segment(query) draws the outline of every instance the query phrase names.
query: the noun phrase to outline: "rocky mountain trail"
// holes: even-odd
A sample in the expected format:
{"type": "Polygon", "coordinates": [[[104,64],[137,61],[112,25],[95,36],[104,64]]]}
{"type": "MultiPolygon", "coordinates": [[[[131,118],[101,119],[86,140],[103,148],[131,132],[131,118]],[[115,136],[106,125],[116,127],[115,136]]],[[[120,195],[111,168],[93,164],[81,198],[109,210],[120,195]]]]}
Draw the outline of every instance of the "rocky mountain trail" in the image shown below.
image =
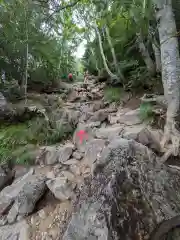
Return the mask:
{"type": "Polygon", "coordinates": [[[175,216],[178,212],[179,197],[178,193],[179,183],[179,170],[170,168],[158,161],[160,148],[160,140],[162,136],[162,131],[151,127],[140,118],[139,100],[130,99],[129,95],[117,104],[107,102],[104,98],[104,92],[105,83],[99,83],[93,78],[87,83],[64,84],[66,98],[62,104],[56,116],[56,122],[67,123],[73,125],[75,130],[73,136],[59,144],[43,146],[39,147],[34,166],[29,167],[17,166],[13,169],[1,166],[0,171],[1,188],[0,197],[0,240],[75,240],[96,239],[100,240],[111,239],[148,239],[151,232],[158,223],[165,219],[175,216]],[[80,140],[82,135],[84,139],[80,140]]]}

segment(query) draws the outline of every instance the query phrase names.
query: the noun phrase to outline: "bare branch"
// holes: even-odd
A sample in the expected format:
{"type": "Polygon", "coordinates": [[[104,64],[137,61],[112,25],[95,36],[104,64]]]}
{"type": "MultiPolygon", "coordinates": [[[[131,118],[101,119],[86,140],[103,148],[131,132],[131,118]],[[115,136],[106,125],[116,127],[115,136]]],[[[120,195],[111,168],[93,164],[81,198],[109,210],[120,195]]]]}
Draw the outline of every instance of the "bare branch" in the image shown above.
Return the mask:
{"type": "Polygon", "coordinates": [[[48,18],[45,20],[48,21],[55,13],[59,13],[58,12],[67,8],[69,8],[73,7],[82,0],[76,0],[75,2],[68,4],[64,6],[60,6],[56,9],[54,10],[52,14],[50,14],[48,18]]]}

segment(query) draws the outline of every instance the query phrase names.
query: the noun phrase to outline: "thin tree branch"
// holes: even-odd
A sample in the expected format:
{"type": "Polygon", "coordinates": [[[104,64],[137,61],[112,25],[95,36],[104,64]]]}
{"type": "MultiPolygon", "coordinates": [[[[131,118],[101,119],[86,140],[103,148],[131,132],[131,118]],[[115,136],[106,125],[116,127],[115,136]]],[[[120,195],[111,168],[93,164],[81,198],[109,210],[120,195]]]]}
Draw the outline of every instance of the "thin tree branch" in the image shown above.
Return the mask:
{"type": "Polygon", "coordinates": [[[52,14],[50,14],[46,20],[46,23],[55,13],[59,13],[58,12],[67,8],[73,7],[82,0],[76,0],[75,2],[68,4],[64,6],[60,6],[56,9],[54,10],[52,14]]]}

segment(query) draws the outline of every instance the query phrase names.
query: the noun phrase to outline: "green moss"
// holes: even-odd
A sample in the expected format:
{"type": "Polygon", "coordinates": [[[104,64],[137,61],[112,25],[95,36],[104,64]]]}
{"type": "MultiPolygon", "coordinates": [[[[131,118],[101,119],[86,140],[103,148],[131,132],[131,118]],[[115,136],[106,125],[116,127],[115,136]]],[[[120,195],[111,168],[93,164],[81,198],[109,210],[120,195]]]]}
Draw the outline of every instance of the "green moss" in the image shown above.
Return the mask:
{"type": "Polygon", "coordinates": [[[146,122],[152,123],[154,118],[153,107],[153,105],[149,103],[142,103],[140,106],[140,118],[144,121],[148,121],[146,122]]]}
{"type": "Polygon", "coordinates": [[[34,162],[36,154],[35,154],[37,149],[39,145],[43,145],[54,144],[61,141],[66,138],[73,133],[74,129],[68,124],[59,126],[54,128],[50,127],[48,122],[41,118],[37,118],[27,122],[9,126],[2,126],[0,129],[0,162],[6,162],[12,160],[19,164],[31,164],[34,162]]]}
{"type": "Polygon", "coordinates": [[[106,89],[105,87],[104,93],[104,97],[106,101],[111,102],[119,102],[122,97],[124,93],[124,92],[121,88],[113,87],[107,87],[106,89]]]}

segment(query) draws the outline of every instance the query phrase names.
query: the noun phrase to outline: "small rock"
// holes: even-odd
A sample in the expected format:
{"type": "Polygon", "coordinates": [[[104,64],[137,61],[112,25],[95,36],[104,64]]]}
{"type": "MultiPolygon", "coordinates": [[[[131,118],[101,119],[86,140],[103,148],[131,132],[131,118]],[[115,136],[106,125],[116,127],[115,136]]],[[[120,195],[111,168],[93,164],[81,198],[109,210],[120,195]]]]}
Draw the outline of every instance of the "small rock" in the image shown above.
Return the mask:
{"type": "Polygon", "coordinates": [[[35,223],[35,217],[33,215],[30,220],[32,225],[36,224],[35,223]]]}
{"type": "Polygon", "coordinates": [[[59,175],[59,177],[63,177],[71,181],[73,181],[75,177],[74,174],[70,173],[72,172],[66,171],[61,171],[59,175]]]}
{"type": "Polygon", "coordinates": [[[89,119],[89,122],[95,122],[100,121],[101,122],[105,121],[108,117],[109,113],[106,109],[101,109],[99,110],[95,112],[94,112],[93,116],[89,119]]]}
{"type": "Polygon", "coordinates": [[[7,217],[5,216],[1,216],[0,219],[0,226],[3,226],[7,224],[7,217]]]}
{"type": "Polygon", "coordinates": [[[71,159],[65,162],[64,163],[64,164],[69,165],[74,165],[79,163],[80,162],[75,159],[71,159]]]}
{"type": "Polygon", "coordinates": [[[81,153],[77,151],[72,153],[74,154],[72,155],[75,159],[80,160],[81,160],[83,156],[82,153],[81,153]]]}
{"type": "Polygon", "coordinates": [[[53,171],[51,171],[46,174],[47,178],[53,179],[54,177],[55,179],[55,175],[53,171]]]}
{"type": "Polygon", "coordinates": [[[78,92],[74,90],[69,94],[68,99],[69,102],[74,102],[80,99],[80,96],[78,92]]]}
{"type": "Polygon", "coordinates": [[[119,117],[113,115],[109,115],[108,118],[109,123],[112,125],[118,123],[119,117]]]}
{"type": "Polygon", "coordinates": [[[71,182],[64,178],[59,177],[53,180],[49,180],[46,182],[47,186],[57,199],[63,201],[71,199],[73,195],[74,195],[73,190],[75,187],[71,182]]]}
{"type": "Polygon", "coordinates": [[[117,127],[113,127],[101,128],[96,131],[96,136],[97,138],[106,139],[111,139],[121,134],[122,130],[123,132],[123,127],[121,126],[117,127]]]}
{"type": "Polygon", "coordinates": [[[88,123],[88,126],[91,128],[99,127],[101,124],[101,122],[99,121],[95,121],[97,122],[92,122],[88,123]]]}
{"type": "Polygon", "coordinates": [[[74,145],[69,143],[67,144],[60,149],[59,154],[59,159],[58,159],[61,164],[61,162],[63,163],[67,161],[69,159],[73,152],[74,146],[74,145]]]}
{"type": "Polygon", "coordinates": [[[140,110],[138,109],[134,109],[136,110],[132,110],[126,113],[120,117],[119,116],[119,121],[120,123],[124,123],[126,125],[134,125],[142,123],[142,121],[139,116],[139,112],[140,110]]]}
{"type": "Polygon", "coordinates": [[[45,219],[47,216],[44,210],[42,208],[38,213],[40,218],[45,219]]]}
{"type": "Polygon", "coordinates": [[[39,156],[37,157],[36,162],[41,164],[43,163],[45,165],[52,165],[58,162],[63,162],[68,160],[72,154],[74,147],[74,145],[69,143],[63,146],[48,146],[41,149],[41,152],[39,156]]]}
{"type": "Polygon", "coordinates": [[[81,175],[81,171],[80,166],[76,165],[72,165],[71,164],[70,169],[73,173],[74,174],[77,176],[77,175],[80,176],[81,175]]]}

